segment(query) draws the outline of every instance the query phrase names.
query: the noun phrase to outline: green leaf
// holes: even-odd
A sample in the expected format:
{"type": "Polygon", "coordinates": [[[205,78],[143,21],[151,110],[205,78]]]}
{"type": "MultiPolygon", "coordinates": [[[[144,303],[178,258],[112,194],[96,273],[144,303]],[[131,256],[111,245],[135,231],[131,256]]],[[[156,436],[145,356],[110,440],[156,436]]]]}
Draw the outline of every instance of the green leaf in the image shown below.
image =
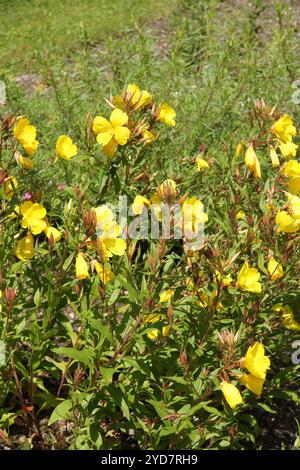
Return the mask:
{"type": "Polygon", "coordinates": [[[64,356],[71,358],[78,362],[81,362],[87,366],[91,364],[93,356],[93,351],[91,350],[86,349],[82,350],[78,350],[74,348],[62,347],[58,347],[60,348],[54,348],[53,351],[58,354],[64,356]]]}
{"type": "Polygon", "coordinates": [[[70,266],[72,263],[75,255],[73,254],[75,253],[71,253],[68,257],[63,264],[62,269],[64,270],[62,271],[67,271],[70,266]]]}
{"type": "Polygon", "coordinates": [[[71,414],[72,404],[73,406],[72,400],[64,400],[63,402],[59,403],[53,411],[50,417],[48,422],[48,426],[52,425],[54,423],[59,420],[66,419],[70,419],[72,415],[71,414]]]}

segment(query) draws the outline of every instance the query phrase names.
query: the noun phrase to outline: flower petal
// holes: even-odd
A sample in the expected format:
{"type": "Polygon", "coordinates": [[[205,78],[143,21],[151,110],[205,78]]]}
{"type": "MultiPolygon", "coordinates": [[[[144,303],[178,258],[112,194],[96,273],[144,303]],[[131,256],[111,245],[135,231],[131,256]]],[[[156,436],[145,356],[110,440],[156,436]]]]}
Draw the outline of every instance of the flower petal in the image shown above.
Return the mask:
{"type": "Polygon", "coordinates": [[[128,122],[128,116],[126,113],[119,109],[114,109],[111,114],[110,119],[111,124],[113,127],[122,126],[128,122]]]}
{"type": "Polygon", "coordinates": [[[130,136],[130,130],[126,127],[120,126],[116,126],[115,129],[114,136],[117,143],[122,146],[126,144],[130,136]]]}

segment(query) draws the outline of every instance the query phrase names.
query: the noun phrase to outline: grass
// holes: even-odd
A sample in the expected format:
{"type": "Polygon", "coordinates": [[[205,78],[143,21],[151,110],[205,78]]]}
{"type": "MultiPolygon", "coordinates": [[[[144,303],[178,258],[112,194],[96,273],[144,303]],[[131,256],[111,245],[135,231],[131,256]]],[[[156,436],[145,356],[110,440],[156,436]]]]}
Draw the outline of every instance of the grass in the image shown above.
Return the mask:
{"type": "MultiPolygon", "coordinates": [[[[263,98],[266,103],[292,115],[296,124],[300,117],[299,105],[295,99],[296,81],[300,74],[298,26],[298,14],[294,1],[233,1],[207,0],[141,1],[37,0],[1,2],[0,77],[6,83],[8,100],[5,112],[17,115],[26,115],[37,128],[40,146],[35,157],[36,167],[32,172],[22,172],[22,189],[33,193],[40,190],[43,202],[58,225],[63,227],[69,200],[77,201],[78,190],[84,190],[85,204],[90,207],[115,201],[119,193],[129,194],[130,198],[142,193],[148,195],[166,178],[174,178],[182,194],[191,193],[201,198],[210,217],[205,229],[209,245],[197,264],[211,279],[214,265],[239,252],[238,264],[247,256],[265,274],[264,267],[270,248],[284,259],[285,243],[269,237],[261,221],[261,211],[265,211],[265,198],[275,180],[267,152],[261,155],[263,181],[254,180],[246,174],[243,160],[235,160],[235,146],[242,139],[250,139],[255,134],[249,123],[249,113],[256,100],[263,98]],[[162,132],[157,142],[147,150],[147,156],[124,169],[118,159],[112,160],[112,170],[108,170],[99,146],[88,149],[84,142],[84,125],[87,115],[109,115],[109,109],[102,97],[117,94],[127,83],[136,83],[156,96],[158,102],[167,101],[177,110],[176,126],[162,132]],[[67,166],[61,161],[52,166],[56,139],[62,133],[70,135],[79,145],[79,155],[67,166]],[[251,215],[249,228],[253,243],[232,223],[232,214],[238,208],[251,215]],[[200,175],[195,172],[195,156],[201,149],[206,149],[205,157],[212,168],[200,175]],[[16,75],[38,74],[38,83],[30,90],[16,82],[16,75]],[[113,175],[108,190],[103,191],[103,179],[111,171],[113,175]],[[143,171],[150,176],[146,184],[137,178],[143,171]],[[63,182],[66,191],[57,190],[63,182]],[[256,242],[255,233],[262,237],[256,242]]],[[[115,348],[127,327],[128,312],[144,312],[149,293],[145,287],[145,280],[151,271],[147,262],[124,267],[121,261],[116,267],[133,287],[133,294],[118,286],[120,297],[115,305],[114,291],[109,291],[108,310],[113,317],[113,322],[104,310],[105,333],[97,343],[100,325],[89,324],[88,314],[94,314],[97,321],[103,320],[93,303],[98,291],[74,293],[74,279],[70,277],[62,287],[57,281],[55,259],[48,260],[46,272],[39,272],[39,265],[30,274],[30,283],[22,271],[27,294],[17,308],[17,315],[27,314],[26,321],[16,324],[16,339],[20,334],[26,347],[21,351],[15,367],[20,377],[32,384],[32,368],[29,380],[24,369],[27,358],[37,375],[36,382],[41,385],[35,405],[47,418],[57,404],[55,388],[60,381],[61,367],[55,368],[61,357],[52,349],[53,338],[68,346],[74,345],[74,337],[63,316],[71,298],[81,322],[87,322],[77,343],[91,351],[104,343],[112,359],[103,392],[97,381],[98,370],[86,375],[77,389],[73,382],[74,370],[67,372],[63,397],[76,403],[77,411],[71,418],[75,430],[61,446],[76,448],[101,447],[103,438],[89,428],[92,413],[111,435],[103,445],[107,448],[123,446],[119,434],[134,428],[139,446],[146,448],[242,448],[255,446],[260,424],[268,426],[268,403],[276,408],[278,397],[298,403],[299,377],[290,371],[289,347],[294,336],[281,330],[276,334],[270,308],[282,299],[299,308],[298,280],[299,266],[296,246],[292,271],[281,290],[270,282],[260,302],[238,295],[225,301],[226,314],[216,316],[216,324],[208,343],[199,340],[202,326],[199,313],[189,309],[190,298],[180,297],[186,286],[179,286],[175,307],[175,339],[171,337],[168,349],[163,341],[147,355],[143,346],[115,357],[115,348]],[[266,340],[269,352],[273,359],[275,385],[269,389],[260,406],[249,398],[249,413],[220,416],[220,400],[214,399],[206,411],[197,409],[197,421],[184,422],[167,421],[164,416],[180,411],[184,417],[188,407],[206,400],[206,383],[216,384],[215,362],[218,357],[216,331],[225,328],[239,329],[243,348],[250,337],[266,340]],[[171,378],[177,374],[178,353],[187,350],[193,379],[184,377],[190,383],[182,390],[182,377],[165,388],[165,377],[171,378]],[[245,323],[243,315],[244,311],[259,312],[257,324],[245,323]],[[193,385],[202,379],[205,392],[200,401],[193,385]],[[107,400],[110,415],[108,419],[98,401],[107,400]],[[144,422],[145,415],[152,418],[151,434],[144,422]],[[46,312],[41,326],[36,305],[46,312]],[[284,391],[284,372],[285,366],[288,385],[284,391]],[[129,309],[118,313],[126,302],[129,309]],[[132,415],[138,416],[138,421],[130,422],[132,415]],[[202,377],[207,367],[211,375],[202,377]],[[138,295],[133,302],[127,295],[138,295]],[[45,376],[45,388],[39,379],[45,376]],[[241,426],[234,437],[235,426],[241,426]]],[[[153,298],[164,284],[180,282],[186,274],[185,258],[176,245],[170,256],[171,272],[165,266],[153,293],[153,298]]],[[[8,260],[4,266],[7,283],[18,286],[20,266],[8,260]]],[[[44,430],[48,446],[58,448],[60,430],[44,430]]],[[[292,447],[294,442],[282,434],[274,440],[274,447],[292,447]]],[[[291,413],[286,417],[295,441],[296,429],[291,413]]],[[[2,396],[4,409],[13,413],[6,397],[2,396]]],[[[101,356],[99,362],[103,375],[107,358],[101,356]]],[[[5,415],[3,422],[5,427],[10,418],[5,415]]],[[[137,258],[145,255],[141,247],[137,258]]]]}
{"type": "Polygon", "coordinates": [[[87,42],[91,44],[95,41],[105,40],[110,34],[126,34],[137,25],[155,18],[167,16],[178,2],[174,0],[166,2],[162,0],[153,0],[149,2],[142,0],[116,0],[109,2],[102,0],[84,0],[68,0],[64,1],[58,0],[17,0],[11,1],[1,0],[0,5],[1,28],[0,33],[0,47],[1,67],[6,68],[11,68],[15,71],[34,71],[38,69],[38,62],[43,56],[51,54],[55,57],[64,57],[69,52],[80,48],[82,44],[87,42]]]}

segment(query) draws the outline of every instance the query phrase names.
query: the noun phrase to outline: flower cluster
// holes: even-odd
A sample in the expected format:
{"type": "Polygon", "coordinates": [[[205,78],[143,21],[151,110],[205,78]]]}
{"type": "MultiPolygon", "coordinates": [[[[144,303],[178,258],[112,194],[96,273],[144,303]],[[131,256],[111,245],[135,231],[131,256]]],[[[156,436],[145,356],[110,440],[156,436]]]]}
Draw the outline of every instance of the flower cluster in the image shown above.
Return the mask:
{"type": "Polygon", "coordinates": [[[148,91],[142,90],[135,84],[129,84],[123,91],[121,95],[113,96],[107,102],[113,110],[112,111],[109,120],[102,116],[96,116],[93,121],[92,127],[93,131],[96,135],[96,139],[98,143],[102,148],[104,154],[110,158],[114,156],[117,150],[118,146],[124,146],[128,143],[139,143],[150,144],[156,140],[158,135],[153,132],[155,126],[158,121],[162,122],[170,126],[175,126],[175,120],[176,114],[173,108],[166,103],[156,105],[152,97],[148,91]]]}
{"type": "Polygon", "coordinates": [[[27,230],[26,235],[17,241],[15,252],[17,257],[22,261],[26,261],[34,257],[34,235],[36,236],[44,232],[47,238],[52,241],[52,243],[59,241],[61,237],[61,232],[56,228],[50,225],[47,220],[45,207],[38,203],[29,200],[22,203],[16,210],[22,218],[21,221],[21,227],[27,230]]]}
{"type": "MultiPolygon", "coordinates": [[[[266,376],[267,371],[270,367],[270,359],[265,354],[264,346],[261,343],[257,342],[248,348],[248,349],[244,358],[240,360],[240,366],[248,370],[248,374],[243,375],[238,378],[239,382],[256,395],[261,395],[263,386],[266,376]]],[[[230,382],[223,380],[220,384],[221,390],[227,402],[232,409],[243,402],[242,395],[236,386],[230,382]]]]}
{"type": "Polygon", "coordinates": [[[120,237],[121,233],[121,229],[120,225],[116,223],[114,215],[111,209],[107,205],[102,205],[89,211],[84,219],[85,227],[88,233],[85,237],[85,240],[80,244],[79,251],[76,258],[76,277],[81,280],[89,277],[89,261],[92,271],[96,271],[103,284],[113,279],[114,275],[110,269],[109,259],[114,256],[123,256],[126,249],[126,240],[120,237]],[[89,250],[96,254],[96,258],[88,253],[89,250]],[[87,247],[87,252],[83,253],[83,247],[87,247]]]}

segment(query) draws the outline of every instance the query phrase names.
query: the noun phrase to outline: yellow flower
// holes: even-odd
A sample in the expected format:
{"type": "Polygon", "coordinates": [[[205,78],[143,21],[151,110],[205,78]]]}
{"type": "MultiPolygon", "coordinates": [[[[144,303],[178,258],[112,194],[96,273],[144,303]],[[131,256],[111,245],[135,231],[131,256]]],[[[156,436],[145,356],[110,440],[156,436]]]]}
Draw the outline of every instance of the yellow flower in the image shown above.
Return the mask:
{"type": "Polygon", "coordinates": [[[9,177],[5,179],[4,184],[4,191],[8,199],[10,199],[13,197],[15,189],[17,188],[18,184],[18,183],[15,177],[9,177]]]}
{"type": "Polygon", "coordinates": [[[287,193],[288,203],[288,208],[289,212],[292,217],[293,218],[299,220],[300,218],[300,199],[298,196],[287,193]]]}
{"type": "Polygon", "coordinates": [[[295,320],[294,314],[290,307],[287,305],[280,304],[276,304],[273,308],[273,310],[279,313],[282,325],[291,330],[300,331],[300,323],[295,320]]]}
{"type": "Polygon", "coordinates": [[[97,135],[97,141],[102,147],[105,154],[109,157],[113,156],[117,148],[117,144],[124,146],[127,142],[130,136],[130,130],[125,126],[128,122],[128,115],[124,112],[119,109],[114,109],[111,114],[109,121],[103,117],[97,116],[94,118],[93,125],[93,130],[97,135]]]}
{"type": "Polygon", "coordinates": [[[99,277],[99,278],[103,284],[105,284],[110,281],[114,278],[114,274],[112,272],[108,267],[103,264],[102,264],[97,261],[95,263],[94,261],[94,266],[99,277]]]}
{"type": "Polygon", "coordinates": [[[220,387],[224,397],[228,404],[229,404],[230,408],[234,409],[237,406],[243,403],[243,399],[237,387],[229,382],[224,381],[220,383],[220,387]]]}
{"type": "Polygon", "coordinates": [[[26,236],[18,241],[16,247],[15,253],[18,258],[22,261],[25,261],[30,259],[33,258],[34,254],[34,240],[32,235],[29,231],[26,236]]]}
{"type": "Polygon", "coordinates": [[[132,205],[132,210],[135,215],[139,215],[142,213],[144,206],[150,206],[150,201],[146,198],[140,195],[136,196],[132,205]]]}
{"type": "Polygon", "coordinates": [[[157,119],[162,122],[170,126],[175,126],[176,122],[175,121],[176,114],[175,110],[166,103],[162,103],[159,108],[158,111],[158,115],[157,119]]]}
{"type": "Polygon", "coordinates": [[[224,287],[228,287],[232,284],[233,280],[230,274],[227,275],[222,277],[219,271],[217,270],[215,270],[214,277],[214,281],[217,282],[217,281],[222,282],[223,286],[224,287]]]}
{"type": "Polygon", "coordinates": [[[289,142],[292,140],[293,136],[295,136],[297,132],[292,120],[289,115],[286,114],[283,116],[275,122],[271,129],[271,132],[276,135],[277,138],[284,143],[289,142]]]}
{"type": "Polygon", "coordinates": [[[297,152],[298,145],[294,144],[293,142],[289,142],[285,143],[281,142],[279,146],[281,153],[284,158],[293,157],[295,157],[297,152]]]}
{"type": "Polygon", "coordinates": [[[125,91],[126,99],[128,96],[130,104],[135,110],[136,110],[140,109],[150,104],[151,100],[151,96],[150,93],[146,90],[140,90],[140,88],[135,84],[129,84],[126,89],[125,91]]]}
{"type": "Polygon", "coordinates": [[[259,293],[262,291],[262,287],[260,281],[259,283],[260,275],[259,271],[255,268],[249,268],[248,262],[245,262],[243,266],[238,275],[237,281],[238,287],[242,290],[250,292],[259,293]]]}
{"type": "MultiPolygon", "coordinates": [[[[170,328],[169,324],[163,326],[161,330],[157,328],[152,328],[147,332],[147,336],[152,340],[155,340],[161,333],[164,337],[165,336],[169,333],[170,328]]],[[[148,314],[145,320],[145,324],[150,324],[155,323],[161,321],[166,321],[166,316],[162,314],[148,314]]]]}
{"type": "Polygon", "coordinates": [[[279,210],[276,215],[276,220],[275,218],[276,223],[278,226],[277,231],[278,233],[282,232],[287,233],[294,233],[298,231],[300,226],[300,220],[297,220],[289,215],[286,211],[279,210]]]}
{"type": "Polygon", "coordinates": [[[243,362],[243,366],[248,370],[250,374],[259,379],[265,379],[267,370],[270,368],[270,362],[269,358],[265,354],[264,345],[258,342],[256,342],[248,348],[246,355],[243,362]]]}
{"type": "MultiPolygon", "coordinates": [[[[196,304],[204,309],[213,307],[215,303],[215,299],[219,291],[215,290],[212,293],[208,294],[206,292],[202,291],[198,291],[199,299],[195,302],[196,304]]],[[[222,310],[223,309],[223,305],[221,301],[216,302],[216,311],[218,312],[222,310]]]]}
{"type": "Polygon", "coordinates": [[[255,376],[250,374],[245,375],[239,379],[242,384],[249,390],[255,394],[257,395],[261,395],[264,382],[264,379],[256,377],[255,376]]]}
{"type": "Polygon", "coordinates": [[[256,154],[252,146],[249,146],[246,151],[245,156],[245,164],[247,168],[251,171],[255,178],[261,178],[261,173],[260,164],[256,154]]]}
{"type": "Polygon", "coordinates": [[[33,155],[36,151],[39,143],[36,139],[36,130],[35,126],[31,125],[27,118],[19,118],[16,123],[13,130],[14,135],[16,139],[20,142],[24,149],[29,155],[33,155]]]}
{"type": "Polygon", "coordinates": [[[282,278],[284,275],[283,269],[281,264],[280,264],[273,258],[271,258],[268,262],[268,271],[272,280],[276,280],[282,278]]]}
{"type": "Polygon", "coordinates": [[[300,190],[300,176],[296,177],[294,177],[289,179],[287,183],[289,190],[292,194],[298,194],[300,190]]]}
{"type": "Polygon", "coordinates": [[[76,155],[77,155],[77,147],[74,143],[73,145],[72,139],[68,136],[64,135],[60,135],[57,140],[56,145],[56,152],[59,157],[65,160],[69,160],[76,155]]]}
{"type": "Polygon", "coordinates": [[[242,141],[240,142],[239,142],[236,148],[236,154],[235,152],[236,157],[239,157],[241,154],[243,150],[244,146],[244,142],[242,141]]]}
{"type": "Polygon", "coordinates": [[[239,210],[236,215],[236,219],[238,220],[242,220],[246,219],[246,215],[244,211],[243,210],[239,210]]]}
{"type": "Polygon", "coordinates": [[[121,233],[121,229],[120,225],[116,223],[114,219],[114,215],[111,209],[107,205],[103,205],[94,209],[96,216],[98,236],[97,239],[99,245],[102,253],[101,254],[104,259],[108,259],[114,255],[121,256],[125,253],[127,245],[126,244],[126,240],[119,238],[121,233]]]}
{"type": "Polygon", "coordinates": [[[113,100],[113,104],[118,108],[123,110],[125,103],[128,103],[133,110],[139,110],[150,104],[152,99],[150,93],[146,90],[141,90],[138,85],[134,84],[129,84],[126,88],[122,96],[114,96],[113,100]]]}
{"type": "Polygon", "coordinates": [[[119,256],[123,256],[126,250],[126,242],[124,239],[116,238],[98,238],[102,251],[102,252],[104,259],[106,259],[110,258],[114,255],[119,256]]]}
{"type": "Polygon", "coordinates": [[[204,168],[209,168],[209,165],[207,161],[199,157],[196,157],[197,172],[201,172],[204,168]]]}
{"type": "Polygon", "coordinates": [[[208,221],[208,215],[204,211],[204,206],[202,202],[198,199],[196,197],[192,197],[185,200],[182,206],[183,218],[183,226],[184,232],[197,232],[198,226],[203,224],[208,221]]]}
{"type": "Polygon", "coordinates": [[[44,219],[46,215],[46,210],[41,204],[35,203],[31,201],[24,201],[20,206],[20,213],[23,217],[21,224],[22,228],[28,228],[32,233],[32,234],[36,235],[44,231],[47,225],[44,219]]]}
{"type": "Polygon", "coordinates": [[[296,160],[290,160],[284,164],[281,170],[281,172],[284,176],[289,177],[295,177],[300,176],[300,163],[296,160]]]}
{"type": "Polygon", "coordinates": [[[45,229],[45,234],[48,239],[52,236],[55,243],[61,239],[61,232],[57,229],[56,228],[49,225],[47,225],[45,229]]]}
{"type": "Polygon", "coordinates": [[[299,193],[300,189],[300,163],[296,160],[289,160],[289,161],[285,163],[281,170],[281,173],[290,179],[287,182],[287,184],[291,193],[295,195],[299,193]]]}
{"type": "Polygon", "coordinates": [[[89,277],[88,269],[88,265],[84,257],[81,253],[79,253],[76,258],[76,277],[79,279],[85,279],[89,277]]]}
{"type": "Polygon", "coordinates": [[[93,209],[96,215],[96,219],[97,225],[98,228],[104,230],[110,223],[114,221],[114,215],[111,209],[106,205],[102,205],[95,208],[93,209]]]}
{"type": "Polygon", "coordinates": [[[143,142],[146,144],[150,144],[156,140],[157,136],[155,136],[152,132],[145,128],[141,131],[141,133],[143,138],[143,142]]]}
{"type": "Polygon", "coordinates": [[[19,153],[18,152],[15,156],[17,162],[19,166],[20,166],[25,169],[32,169],[33,167],[33,162],[31,158],[25,157],[19,153]]]}
{"type": "Polygon", "coordinates": [[[274,167],[278,167],[280,164],[280,163],[276,150],[272,147],[270,147],[270,156],[273,168],[274,167]]]}
{"type": "Polygon", "coordinates": [[[102,233],[98,237],[98,242],[101,248],[103,258],[108,259],[114,255],[119,256],[123,256],[126,250],[127,245],[125,239],[119,238],[121,231],[121,226],[114,222],[110,222],[102,225],[102,233]]]}
{"type": "Polygon", "coordinates": [[[174,290],[170,289],[167,290],[160,293],[160,295],[159,302],[162,303],[167,302],[172,299],[172,298],[174,295],[174,290]]]}

